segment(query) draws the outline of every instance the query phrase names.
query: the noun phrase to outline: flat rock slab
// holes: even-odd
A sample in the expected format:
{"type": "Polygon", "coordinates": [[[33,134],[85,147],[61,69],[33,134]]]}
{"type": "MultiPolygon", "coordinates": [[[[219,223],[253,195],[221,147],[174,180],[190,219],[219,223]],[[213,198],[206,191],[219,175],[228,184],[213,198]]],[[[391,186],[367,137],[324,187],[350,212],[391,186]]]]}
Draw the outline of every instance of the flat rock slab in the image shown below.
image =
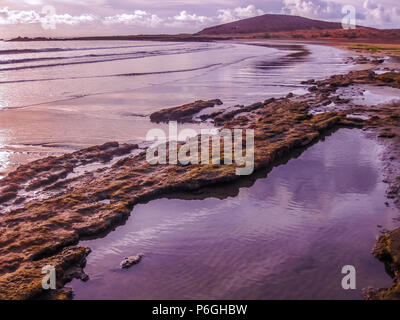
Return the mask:
{"type": "Polygon", "coordinates": [[[199,112],[204,109],[213,107],[216,105],[223,105],[222,101],[218,99],[214,99],[216,100],[211,100],[207,101],[199,100],[192,103],[183,105],[178,107],[170,108],[166,108],[159,111],[155,112],[150,115],[151,122],[160,122],[177,121],[181,123],[188,123],[193,122],[192,117],[199,112]]]}

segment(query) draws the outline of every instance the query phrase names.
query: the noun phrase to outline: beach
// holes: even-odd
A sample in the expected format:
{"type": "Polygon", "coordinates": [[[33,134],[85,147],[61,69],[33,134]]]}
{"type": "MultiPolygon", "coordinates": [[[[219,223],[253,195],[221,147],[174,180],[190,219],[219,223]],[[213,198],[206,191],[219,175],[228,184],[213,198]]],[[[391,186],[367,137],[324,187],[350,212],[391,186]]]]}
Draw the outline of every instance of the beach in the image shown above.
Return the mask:
{"type": "Polygon", "coordinates": [[[352,68],[343,62],[348,52],[322,46],[273,44],[252,42],[224,42],[220,43],[172,42],[75,41],[59,42],[46,41],[42,42],[2,42],[0,53],[3,62],[0,66],[2,94],[0,126],[0,152],[2,176],[19,165],[46,156],[59,155],[79,149],[112,141],[135,143],[143,141],[148,130],[154,127],[147,117],[153,112],[163,108],[177,106],[197,100],[222,99],[225,107],[249,104],[272,97],[279,97],[290,92],[303,94],[307,88],[299,82],[310,78],[322,79],[336,72],[343,73],[352,68]]]}
{"type": "Polygon", "coordinates": [[[396,281],[392,291],[374,289],[391,287],[397,271],[395,242],[388,231],[399,227],[398,158],[398,100],[400,88],[394,61],[390,56],[367,56],[365,64],[356,59],[359,53],[323,45],[258,41],[230,41],[203,43],[106,42],[38,42],[9,44],[0,53],[22,50],[18,54],[24,61],[7,61],[1,65],[3,100],[0,122],[1,200],[0,294],[4,298],[149,299],[341,299],[392,298],[397,294],[396,281]],[[255,173],[248,177],[235,176],[235,165],[149,165],[145,158],[145,135],[152,128],[167,129],[168,123],[149,120],[162,109],[163,114],[180,123],[181,128],[252,128],[255,132],[255,173]],[[45,264],[54,264],[60,273],[58,291],[49,295],[42,290],[38,270],[45,264]],[[180,118],[179,106],[199,100],[219,99],[224,103],[202,113],[192,112],[193,118],[180,118]],[[345,292],[340,287],[341,267],[354,264],[359,272],[357,291],[345,292]],[[128,270],[120,270],[119,263],[125,256],[143,254],[142,262],[128,270]]]}

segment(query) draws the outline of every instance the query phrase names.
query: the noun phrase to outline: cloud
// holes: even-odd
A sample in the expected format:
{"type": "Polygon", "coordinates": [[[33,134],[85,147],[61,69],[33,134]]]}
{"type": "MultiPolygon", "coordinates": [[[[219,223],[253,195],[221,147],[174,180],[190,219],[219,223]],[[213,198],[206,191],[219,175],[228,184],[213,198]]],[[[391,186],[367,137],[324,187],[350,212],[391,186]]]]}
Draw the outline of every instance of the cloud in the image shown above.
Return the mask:
{"type": "Polygon", "coordinates": [[[207,24],[212,22],[213,18],[205,16],[200,16],[196,14],[189,14],[187,11],[183,10],[178,15],[168,18],[169,22],[168,22],[164,24],[168,27],[184,27],[189,25],[193,26],[194,25],[198,26],[207,24]]]}
{"type": "Polygon", "coordinates": [[[84,14],[77,16],[72,16],[68,14],[57,15],[57,14],[51,17],[54,19],[54,23],[56,24],[77,25],[84,23],[88,23],[95,22],[97,18],[93,16],[88,14],[84,14]]]}
{"type": "Polygon", "coordinates": [[[50,12],[39,13],[33,10],[28,11],[20,10],[9,10],[8,7],[0,8],[0,25],[32,24],[50,23],[50,21],[57,25],[61,24],[63,25],[76,26],[81,24],[96,23],[107,25],[121,24],[141,26],[153,28],[157,27],[162,23],[163,19],[154,14],[150,14],[145,11],[137,10],[130,14],[125,13],[102,18],[91,14],[71,15],[67,13],[63,14],[58,14],[50,12]]]}
{"type": "Polygon", "coordinates": [[[400,12],[399,8],[395,7],[390,8],[386,7],[381,4],[377,4],[369,0],[365,0],[363,4],[363,8],[365,9],[365,20],[370,22],[374,22],[376,26],[382,25],[383,24],[394,23],[398,21],[400,17],[400,12]]]}
{"type": "Polygon", "coordinates": [[[39,23],[41,18],[39,14],[32,10],[30,11],[21,11],[9,10],[8,7],[3,7],[5,8],[0,9],[0,24],[24,24],[39,23]]]}
{"type": "Polygon", "coordinates": [[[226,23],[242,19],[250,18],[256,16],[264,14],[264,10],[258,9],[253,5],[249,5],[246,7],[237,7],[233,9],[221,9],[217,10],[217,16],[203,16],[195,14],[196,13],[191,14],[184,10],[180,12],[180,14],[170,18],[168,18],[169,22],[165,23],[165,26],[170,27],[195,27],[204,26],[208,25],[212,23],[226,23]]]}
{"type": "Polygon", "coordinates": [[[131,14],[126,14],[126,13],[105,17],[102,22],[106,25],[120,24],[140,26],[154,28],[160,26],[163,21],[164,20],[154,14],[151,14],[145,11],[141,10],[136,10],[131,14]]]}
{"type": "Polygon", "coordinates": [[[297,15],[316,19],[339,20],[344,17],[342,10],[343,4],[349,4],[355,6],[358,24],[381,28],[384,27],[399,27],[398,23],[400,16],[400,10],[395,1],[382,1],[378,2],[374,0],[366,0],[362,2],[356,1],[348,1],[344,3],[320,0],[283,0],[282,12],[286,14],[297,15]]]}
{"type": "Polygon", "coordinates": [[[218,13],[217,19],[222,23],[227,23],[238,20],[243,19],[250,18],[255,16],[262,15],[264,14],[264,10],[258,9],[253,5],[249,5],[246,7],[239,7],[232,9],[222,9],[218,10],[219,15],[218,13]]]}
{"type": "Polygon", "coordinates": [[[0,25],[2,35],[17,34],[44,34],[40,24],[48,21],[49,17],[42,11],[42,5],[53,5],[58,10],[51,18],[57,24],[57,33],[68,35],[72,33],[84,35],[90,33],[120,33],[130,32],[159,33],[195,32],[204,27],[225,23],[269,13],[282,13],[303,16],[316,19],[340,21],[344,16],[342,9],[343,4],[355,5],[358,24],[375,27],[398,28],[400,19],[400,8],[395,0],[268,0],[235,0],[235,4],[230,8],[231,0],[208,0],[200,4],[195,0],[168,0],[162,3],[153,1],[133,0],[88,0],[84,1],[70,0],[0,0],[0,4],[8,4],[8,7],[0,8],[0,25]],[[73,31],[69,28],[62,27],[74,26],[73,31]],[[13,24],[15,28],[8,27],[13,24]]]}
{"type": "Polygon", "coordinates": [[[28,11],[24,10],[20,11],[16,10],[11,10],[7,7],[3,7],[5,8],[0,9],[0,25],[32,24],[49,23],[49,17],[54,24],[76,25],[84,23],[94,22],[97,18],[93,16],[88,14],[83,14],[78,16],[74,16],[67,14],[53,14],[50,16],[46,16],[46,14],[40,13],[33,10],[28,11]]]}
{"type": "Polygon", "coordinates": [[[17,2],[24,5],[35,6],[42,5],[44,4],[42,0],[8,0],[8,2],[17,2]]]}
{"type": "Polygon", "coordinates": [[[311,0],[283,0],[283,5],[282,12],[286,14],[303,16],[304,17],[322,19],[326,19],[339,18],[343,17],[342,10],[342,5],[331,1],[311,0]]]}
{"type": "Polygon", "coordinates": [[[378,8],[378,5],[376,3],[369,0],[366,0],[363,4],[363,8],[365,9],[372,10],[378,8]]]}

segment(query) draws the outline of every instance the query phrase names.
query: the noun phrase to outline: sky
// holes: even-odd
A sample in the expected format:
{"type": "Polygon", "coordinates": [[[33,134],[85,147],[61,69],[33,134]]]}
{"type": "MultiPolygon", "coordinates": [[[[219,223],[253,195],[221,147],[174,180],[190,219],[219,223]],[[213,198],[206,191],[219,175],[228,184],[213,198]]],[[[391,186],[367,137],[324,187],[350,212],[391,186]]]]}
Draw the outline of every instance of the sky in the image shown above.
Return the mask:
{"type": "Polygon", "coordinates": [[[340,22],[345,15],[342,11],[344,5],[355,6],[357,20],[355,24],[379,28],[400,28],[400,4],[398,0],[245,0],[117,0],[0,0],[0,40],[18,36],[45,36],[43,37],[130,34],[161,34],[194,33],[207,27],[269,13],[298,15],[309,18],[340,22]]]}

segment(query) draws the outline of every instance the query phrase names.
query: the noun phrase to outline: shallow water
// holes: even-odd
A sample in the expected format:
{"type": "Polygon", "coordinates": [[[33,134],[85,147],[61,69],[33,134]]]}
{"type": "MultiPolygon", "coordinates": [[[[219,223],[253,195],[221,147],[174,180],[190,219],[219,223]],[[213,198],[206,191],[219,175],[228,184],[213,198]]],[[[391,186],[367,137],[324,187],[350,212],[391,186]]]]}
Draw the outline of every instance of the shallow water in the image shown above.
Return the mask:
{"type": "MultiPolygon", "coordinates": [[[[189,90],[188,96],[200,98],[203,94],[220,97],[234,103],[251,103],[260,97],[260,89],[263,89],[262,99],[266,93],[282,92],[275,87],[289,87],[285,91],[301,88],[300,82],[309,77],[319,78],[330,75],[335,72],[344,72],[350,67],[342,61],[349,54],[338,49],[314,45],[275,45],[265,46],[265,42],[238,43],[226,42],[212,42],[208,43],[184,42],[109,41],[53,41],[51,42],[0,42],[0,108],[16,108],[100,94],[139,91],[146,88],[154,94],[160,93],[162,100],[164,91],[174,87],[167,93],[177,96],[183,95],[182,89],[189,90]],[[310,67],[322,64],[322,68],[317,69],[310,67]]],[[[136,101],[131,94],[130,108],[137,109],[144,106],[145,101],[136,101]]],[[[151,104],[147,102],[146,106],[152,108],[151,104]]],[[[169,106],[164,103],[162,107],[169,106]]]]}
{"type": "Polygon", "coordinates": [[[193,195],[199,200],[177,199],[160,199],[135,206],[131,216],[125,225],[101,239],[82,241],[80,245],[88,246],[94,251],[89,255],[86,270],[91,279],[86,283],[74,279],[71,285],[78,299],[362,299],[361,289],[369,286],[382,287],[391,285],[391,278],[385,273],[384,266],[371,255],[371,250],[382,228],[392,229],[396,226],[394,220],[398,211],[385,205],[385,194],[386,186],[382,181],[380,156],[383,150],[377,141],[369,138],[360,130],[341,129],[321,142],[309,148],[297,158],[273,169],[267,176],[263,173],[234,185],[217,188],[193,195]],[[341,268],[346,265],[354,265],[357,272],[357,290],[344,291],[341,287],[341,268]],[[139,264],[126,270],[119,269],[119,264],[123,257],[143,253],[144,257],[139,264]]]}
{"type": "Polygon", "coordinates": [[[370,106],[376,106],[382,104],[387,104],[396,102],[400,102],[400,89],[388,87],[382,87],[370,85],[353,85],[346,88],[339,88],[337,92],[341,98],[349,98],[351,103],[355,105],[370,106]]]}
{"type": "Polygon", "coordinates": [[[147,132],[156,126],[149,121],[148,115],[152,112],[165,108],[200,100],[220,98],[226,107],[239,104],[250,104],[272,97],[285,96],[288,92],[303,93],[306,87],[300,82],[311,78],[320,79],[336,73],[346,73],[352,66],[344,63],[348,53],[335,48],[313,45],[282,45],[266,47],[265,43],[253,42],[248,44],[226,42],[192,43],[123,41],[69,41],[65,42],[36,42],[18,43],[0,42],[0,110],[0,142],[0,177],[20,164],[49,155],[58,155],[78,149],[111,141],[128,142],[139,142],[144,140],[147,132]]]}

